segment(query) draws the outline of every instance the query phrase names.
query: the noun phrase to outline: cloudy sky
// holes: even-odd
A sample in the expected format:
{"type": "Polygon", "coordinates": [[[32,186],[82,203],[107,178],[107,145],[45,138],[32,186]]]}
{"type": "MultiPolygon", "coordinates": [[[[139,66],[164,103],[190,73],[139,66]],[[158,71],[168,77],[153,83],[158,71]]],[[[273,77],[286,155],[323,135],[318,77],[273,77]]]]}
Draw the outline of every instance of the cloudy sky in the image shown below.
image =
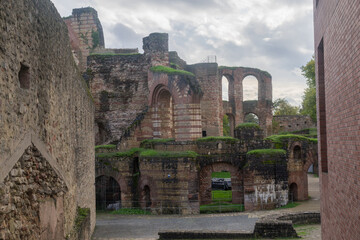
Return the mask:
{"type": "MultiPolygon", "coordinates": [[[[273,83],[273,99],[285,97],[292,105],[300,105],[303,91],[306,86],[305,81],[300,71],[300,67],[306,64],[313,54],[313,19],[312,10],[314,0],[173,0],[52,0],[61,16],[70,16],[73,8],[86,7],[90,6],[96,9],[104,30],[106,48],[130,48],[137,47],[142,52],[142,38],[153,32],[169,32],[169,49],[177,52],[189,64],[201,62],[209,56],[216,55],[218,65],[253,67],[267,71],[272,75],[273,83]]],[[[251,89],[248,95],[252,95],[251,89]]]]}

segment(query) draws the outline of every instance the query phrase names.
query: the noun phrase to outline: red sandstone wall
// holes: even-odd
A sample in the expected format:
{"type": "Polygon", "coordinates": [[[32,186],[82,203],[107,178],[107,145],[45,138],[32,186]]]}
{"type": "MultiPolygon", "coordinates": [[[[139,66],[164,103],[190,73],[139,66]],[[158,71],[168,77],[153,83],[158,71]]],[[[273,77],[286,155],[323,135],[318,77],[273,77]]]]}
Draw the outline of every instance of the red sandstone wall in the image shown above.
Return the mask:
{"type": "Polygon", "coordinates": [[[359,203],[360,195],[360,130],[359,126],[360,112],[360,98],[359,91],[360,73],[359,69],[360,55],[360,33],[359,29],[360,15],[360,6],[359,1],[322,0],[314,0],[314,14],[316,61],[317,83],[318,120],[318,135],[320,139],[319,147],[320,157],[319,166],[321,190],[321,207],[322,239],[358,239],[360,235],[360,207],[359,203]],[[324,52],[324,81],[322,80],[321,53],[318,48],[322,39],[324,52]]]}

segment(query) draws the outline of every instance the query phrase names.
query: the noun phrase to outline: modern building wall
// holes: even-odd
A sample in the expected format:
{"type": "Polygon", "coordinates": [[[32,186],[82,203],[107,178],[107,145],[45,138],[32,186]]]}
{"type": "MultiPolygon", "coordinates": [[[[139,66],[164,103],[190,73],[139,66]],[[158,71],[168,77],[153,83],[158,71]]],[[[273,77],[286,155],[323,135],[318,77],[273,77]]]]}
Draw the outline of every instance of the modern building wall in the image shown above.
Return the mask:
{"type": "Polygon", "coordinates": [[[319,164],[321,195],[321,211],[322,239],[358,239],[360,235],[360,207],[359,203],[360,195],[360,185],[359,181],[360,171],[360,97],[359,93],[360,85],[360,33],[359,29],[360,17],[360,1],[320,0],[314,0],[314,21],[317,95],[318,128],[319,146],[319,164]]]}

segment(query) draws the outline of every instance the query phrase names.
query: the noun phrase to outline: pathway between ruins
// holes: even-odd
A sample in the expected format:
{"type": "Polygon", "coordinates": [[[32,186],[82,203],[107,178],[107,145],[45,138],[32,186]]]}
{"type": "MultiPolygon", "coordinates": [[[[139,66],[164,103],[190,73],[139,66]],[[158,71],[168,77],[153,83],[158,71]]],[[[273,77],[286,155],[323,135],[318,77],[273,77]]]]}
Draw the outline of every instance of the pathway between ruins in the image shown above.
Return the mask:
{"type": "MultiPolygon", "coordinates": [[[[181,216],[177,215],[147,216],[131,216],[104,214],[98,214],[97,218],[95,231],[93,235],[93,240],[103,240],[107,239],[116,240],[134,239],[139,240],[153,240],[158,239],[158,232],[161,230],[211,230],[234,231],[252,231],[258,218],[273,214],[277,214],[283,212],[289,212],[320,211],[319,179],[310,174],[308,178],[309,188],[309,195],[311,199],[294,208],[277,210],[263,211],[258,211],[241,213],[205,215],[181,216]]],[[[306,232],[302,239],[309,240],[321,239],[320,225],[312,225],[304,229],[299,229],[303,232],[306,232]]]]}

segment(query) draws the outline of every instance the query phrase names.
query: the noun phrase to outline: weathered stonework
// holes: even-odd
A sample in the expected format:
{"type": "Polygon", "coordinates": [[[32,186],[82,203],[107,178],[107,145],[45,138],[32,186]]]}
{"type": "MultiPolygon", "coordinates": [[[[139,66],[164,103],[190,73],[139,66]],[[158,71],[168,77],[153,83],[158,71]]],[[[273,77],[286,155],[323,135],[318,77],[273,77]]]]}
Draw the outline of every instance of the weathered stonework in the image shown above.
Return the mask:
{"type": "Polygon", "coordinates": [[[315,128],[316,126],[315,124],[309,116],[293,115],[286,116],[280,115],[282,116],[274,116],[273,119],[273,126],[277,128],[274,133],[284,132],[288,132],[299,131],[304,129],[315,128]]]}
{"type": "MultiPolygon", "coordinates": [[[[5,176],[11,174],[12,168],[25,170],[17,163],[27,147],[34,145],[58,175],[67,184],[67,191],[63,193],[62,200],[58,198],[56,206],[63,205],[62,219],[63,223],[63,228],[59,236],[63,238],[73,230],[77,206],[91,208],[91,232],[94,228],[95,224],[94,154],[94,140],[93,126],[94,106],[85,84],[78,71],[71,52],[67,28],[51,2],[47,0],[21,0],[16,2],[10,1],[3,2],[0,7],[0,27],[1,31],[0,44],[0,164],[0,184],[4,183],[5,176]]],[[[43,206],[51,212],[59,210],[55,207],[55,202],[45,202],[49,205],[43,206]]],[[[42,171],[34,168],[32,173],[45,180],[42,171]]],[[[21,211],[21,207],[16,206],[15,200],[10,214],[21,211]]],[[[7,184],[17,186],[16,179],[12,177],[7,180],[7,184]]],[[[55,180],[48,179],[48,186],[43,189],[54,189],[53,184],[55,180]]],[[[29,230],[12,234],[10,239],[15,239],[29,230]]],[[[20,226],[14,217],[13,230],[20,226]]],[[[2,220],[0,226],[4,226],[10,222],[2,220]]],[[[38,208],[37,214],[44,212],[42,208],[38,208]]],[[[26,179],[25,183],[21,184],[22,188],[27,188],[26,179]]],[[[38,238],[30,234],[29,239],[38,238]]],[[[48,165],[45,170],[49,172],[48,165]]]]}

